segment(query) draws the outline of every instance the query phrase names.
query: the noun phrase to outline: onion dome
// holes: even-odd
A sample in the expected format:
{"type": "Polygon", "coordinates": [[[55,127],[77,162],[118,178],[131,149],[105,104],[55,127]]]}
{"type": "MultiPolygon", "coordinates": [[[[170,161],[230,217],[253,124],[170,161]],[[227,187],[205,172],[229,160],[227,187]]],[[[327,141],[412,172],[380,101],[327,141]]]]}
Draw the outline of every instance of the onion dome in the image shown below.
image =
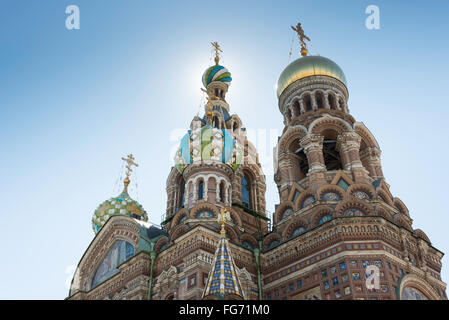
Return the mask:
{"type": "Polygon", "coordinates": [[[224,83],[228,85],[230,85],[230,84],[232,80],[230,72],[224,67],[220,65],[216,64],[216,65],[209,67],[204,73],[202,77],[202,82],[205,88],[212,82],[215,81],[219,81],[224,83]]]}
{"type": "Polygon", "coordinates": [[[219,129],[206,125],[189,131],[181,140],[180,146],[175,156],[175,165],[180,172],[182,173],[185,167],[190,164],[204,160],[209,160],[218,161],[230,165],[235,172],[243,160],[243,148],[227,129],[219,129]]]}
{"type": "Polygon", "coordinates": [[[135,216],[144,222],[148,221],[148,217],[146,212],[142,206],[136,201],[131,198],[128,193],[127,188],[130,181],[128,177],[124,181],[125,187],[122,193],[116,197],[110,199],[105,201],[97,207],[92,218],[92,227],[96,235],[102,227],[107,221],[110,217],[116,215],[135,216]]]}
{"type": "Polygon", "coordinates": [[[289,85],[298,80],[309,76],[320,75],[328,76],[336,79],[342,82],[345,86],[347,85],[345,76],[341,68],[336,63],[329,59],[321,56],[304,56],[289,64],[283,71],[280,76],[277,85],[277,94],[278,98],[289,85]]]}

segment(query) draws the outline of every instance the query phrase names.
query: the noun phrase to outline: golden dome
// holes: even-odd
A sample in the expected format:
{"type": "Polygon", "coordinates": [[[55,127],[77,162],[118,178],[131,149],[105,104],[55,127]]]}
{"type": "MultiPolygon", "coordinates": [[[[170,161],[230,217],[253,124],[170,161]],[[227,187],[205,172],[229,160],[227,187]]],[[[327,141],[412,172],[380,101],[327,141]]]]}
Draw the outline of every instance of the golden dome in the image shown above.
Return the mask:
{"type": "Polygon", "coordinates": [[[318,75],[330,76],[340,81],[346,85],[346,78],[341,68],[336,63],[329,59],[321,56],[304,56],[294,61],[288,65],[280,75],[277,85],[277,94],[278,98],[289,85],[298,80],[309,76],[318,75]]]}

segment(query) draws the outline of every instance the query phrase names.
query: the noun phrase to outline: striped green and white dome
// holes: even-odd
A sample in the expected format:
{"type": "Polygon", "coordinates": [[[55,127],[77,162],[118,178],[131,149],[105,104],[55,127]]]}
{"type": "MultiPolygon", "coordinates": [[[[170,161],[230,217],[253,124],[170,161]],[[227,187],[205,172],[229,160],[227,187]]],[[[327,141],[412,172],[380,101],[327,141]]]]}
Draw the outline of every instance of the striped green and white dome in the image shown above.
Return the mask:
{"type": "Polygon", "coordinates": [[[212,66],[207,69],[206,70],[203,75],[202,80],[204,87],[208,88],[207,87],[211,82],[215,81],[219,81],[225,83],[229,85],[232,80],[230,72],[224,67],[220,65],[216,65],[212,66]]]}
{"type": "Polygon", "coordinates": [[[97,234],[101,228],[111,216],[118,215],[122,215],[129,216],[133,215],[140,216],[140,219],[146,222],[148,218],[147,214],[143,207],[136,201],[132,199],[126,191],[124,191],[118,196],[105,201],[101,204],[96,209],[92,218],[92,227],[95,233],[97,234]]]}

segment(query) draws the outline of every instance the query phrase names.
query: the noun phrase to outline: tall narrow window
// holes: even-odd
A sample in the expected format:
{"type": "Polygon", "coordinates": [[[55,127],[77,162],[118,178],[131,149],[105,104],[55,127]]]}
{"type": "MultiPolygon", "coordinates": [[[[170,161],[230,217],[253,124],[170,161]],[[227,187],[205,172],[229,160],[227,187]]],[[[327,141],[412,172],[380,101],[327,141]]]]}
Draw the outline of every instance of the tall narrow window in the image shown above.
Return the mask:
{"type": "Polygon", "coordinates": [[[248,208],[251,208],[251,187],[249,177],[248,179],[247,175],[244,175],[241,180],[241,185],[242,191],[241,189],[242,200],[242,204],[248,208]]]}
{"type": "Polygon", "coordinates": [[[305,98],[303,98],[306,110],[307,111],[311,111],[312,109],[312,105],[311,98],[309,94],[308,94],[303,97],[305,98]]]}
{"type": "Polygon", "coordinates": [[[180,190],[180,207],[184,207],[185,197],[184,192],[185,194],[185,185],[183,180],[181,181],[180,190]]]}
{"type": "Polygon", "coordinates": [[[198,191],[198,199],[203,199],[204,186],[204,182],[202,180],[199,182],[198,191]]]}
{"type": "Polygon", "coordinates": [[[219,196],[220,198],[220,202],[225,202],[225,190],[226,192],[225,187],[225,183],[222,181],[220,184],[220,191],[219,196]]]}
{"type": "Polygon", "coordinates": [[[322,92],[318,91],[315,96],[317,107],[319,109],[324,108],[324,101],[322,92]]]}

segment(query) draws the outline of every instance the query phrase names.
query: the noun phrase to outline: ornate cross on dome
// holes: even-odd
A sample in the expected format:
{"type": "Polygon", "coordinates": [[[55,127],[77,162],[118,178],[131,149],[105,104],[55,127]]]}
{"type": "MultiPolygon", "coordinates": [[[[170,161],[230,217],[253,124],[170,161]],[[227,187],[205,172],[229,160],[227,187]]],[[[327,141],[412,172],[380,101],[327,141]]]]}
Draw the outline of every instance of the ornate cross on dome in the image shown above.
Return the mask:
{"type": "Polygon", "coordinates": [[[212,46],[214,47],[215,53],[215,60],[214,58],[216,65],[218,65],[219,60],[219,56],[220,52],[223,52],[218,43],[219,42],[211,42],[212,46]]]}
{"type": "Polygon", "coordinates": [[[133,170],[132,171],[132,166],[138,167],[137,166],[139,165],[135,162],[134,161],[135,159],[133,155],[131,154],[129,154],[126,158],[122,157],[122,160],[126,162],[127,163],[126,168],[127,169],[126,173],[126,177],[124,180],[124,188],[123,192],[126,192],[127,194],[127,189],[130,182],[130,181],[129,177],[133,170]]]}
{"type": "Polygon", "coordinates": [[[298,23],[295,29],[294,25],[290,27],[297,33],[300,43],[301,47],[301,51],[300,51],[302,56],[306,56],[308,52],[306,44],[304,40],[311,41],[309,37],[307,37],[304,33],[304,31],[301,26],[301,23],[298,23]]]}
{"type": "Polygon", "coordinates": [[[132,172],[133,171],[131,166],[139,167],[137,166],[139,165],[135,162],[134,161],[135,159],[133,155],[131,154],[129,154],[126,158],[122,157],[122,160],[126,162],[127,163],[126,168],[127,169],[126,176],[129,177],[132,172]]]}
{"type": "Polygon", "coordinates": [[[220,225],[221,225],[221,232],[220,232],[222,237],[226,237],[225,225],[227,221],[230,221],[231,219],[229,212],[223,207],[222,207],[218,216],[217,220],[220,225]]]}

